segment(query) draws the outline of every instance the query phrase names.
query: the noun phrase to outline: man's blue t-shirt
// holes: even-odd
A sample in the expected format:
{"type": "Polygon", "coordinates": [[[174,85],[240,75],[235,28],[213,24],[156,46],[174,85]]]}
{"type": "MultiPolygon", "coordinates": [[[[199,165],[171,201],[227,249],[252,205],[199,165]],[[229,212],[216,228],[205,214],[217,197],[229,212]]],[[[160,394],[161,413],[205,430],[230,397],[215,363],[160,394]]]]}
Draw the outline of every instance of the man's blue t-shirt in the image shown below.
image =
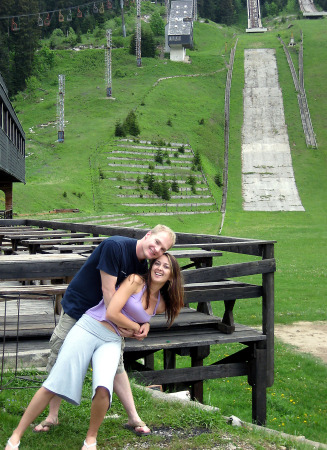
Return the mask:
{"type": "Polygon", "coordinates": [[[100,270],[110,275],[117,277],[116,287],[129,275],[133,273],[142,274],[146,273],[147,269],[147,260],[139,261],[136,255],[136,246],[137,240],[131,238],[119,236],[113,236],[103,241],[93,252],[71,281],[61,302],[64,312],[70,316],[77,320],[90,308],[98,304],[103,297],[101,285],[101,279],[100,270]]]}

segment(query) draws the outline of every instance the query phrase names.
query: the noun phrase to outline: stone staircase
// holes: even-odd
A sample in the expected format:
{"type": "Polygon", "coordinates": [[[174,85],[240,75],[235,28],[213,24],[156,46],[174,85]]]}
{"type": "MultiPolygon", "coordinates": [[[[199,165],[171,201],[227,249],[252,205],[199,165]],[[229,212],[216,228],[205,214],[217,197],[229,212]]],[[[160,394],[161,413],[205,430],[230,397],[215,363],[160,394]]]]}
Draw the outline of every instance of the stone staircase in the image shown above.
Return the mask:
{"type": "Polygon", "coordinates": [[[156,215],[160,213],[212,213],[218,209],[203,172],[196,163],[196,156],[189,144],[177,143],[155,143],[148,141],[136,141],[125,139],[117,141],[114,145],[99,147],[91,162],[92,170],[92,179],[97,210],[116,212],[123,214],[129,217],[136,215],[156,215]],[[156,183],[156,189],[151,188],[146,180],[150,175],[156,183]],[[168,195],[158,194],[163,183],[168,187],[168,195]]]}

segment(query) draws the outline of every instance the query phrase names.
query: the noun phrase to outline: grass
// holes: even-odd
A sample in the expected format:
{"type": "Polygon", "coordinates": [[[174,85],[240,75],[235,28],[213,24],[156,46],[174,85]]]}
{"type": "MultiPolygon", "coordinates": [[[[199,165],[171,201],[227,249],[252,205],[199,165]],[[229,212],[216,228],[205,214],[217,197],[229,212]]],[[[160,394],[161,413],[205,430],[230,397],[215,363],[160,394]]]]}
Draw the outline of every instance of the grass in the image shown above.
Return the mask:
{"type": "MultiPolygon", "coordinates": [[[[190,406],[178,403],[178,408],[172,407],[171,403],[155,399],[148,393],[133,387],[133,395],[141,416],[153,430],[154,434],[146,438],[146,448],[156,449],[168,446],[171,449],[201,449],[216,447],[220,444],[224,448],[231,442],[241,448],[261,449],[276,448],[276,445],[291,448],[292,444],[290,440],[282,436],[268,435],[259,431],[251,431],[246,428],[235,428],[226,424],[226,419],[217,411],[206,411],[190,406]]],[[[86,433],[88,424],[85,418],[89,416],[92,389],[91,382],[92,371],[88,371],[83,389],[82,400],[80,407],[75,407],[67,403],[62,404],[60,419],[61,426],[54,429],[49,433],[34,434],[31,429],[26,432],[22,441],[24,448],[29,449],[74,448],[79,448],[86,433]]],[[[121,426],[127,421],[126,414],[118,400],[114,398],[113,405],[101,427],[98,439],[98,449],[110,448],[114,449],[133,448],[139,448],[144,440],[133,435],[121,426]]],[[[27,389],[28,385],[36,385],[27,381],[16,380],[15,385],[24,389],[9,390],[0,392],[0,444],[4,445],[35,391],[35,388],[27,389]]],[[[300,450],[311,447],[300,443],[295,447],[300,450]]]]}
{"type": "MultiPolygon", "coordinates": [[[[232,83],[228,199],[222,235],[276,240],[275,322],[287,324],[303,320],[311,321],[326,320],[326,218],[325,202],[327,186],[326,172],[327,128],[325,76],[327,72],[327,52],[325,42],[326,20],[294,20],[274,26],[273,30],[264,34],[246,34],[235,28],[221,27],[215,24],[195,24],[195,50],[188,52],[192,64],[173,63],[168,60],[142,58],[142,68],[136,68],[135,58],[121,49],[113,50],[113,64],[122,68],[123,74],[113,77],[113,101],[105,98],[103,67],[104,53],[100,50],[80,52],[56,51],[56,69],[46,75],[34,99],[16,97],[15,108],[27,134],[27,186],[16,184],[14,190],[14,210],[24,217],[32,216],[42,218],[39,214],[55,208],[79,208],[82,212],[75,217],[100,214],[93,207],[89,162],[99,147],[114,143],[113,130],[117,119],[123,120],[131,109],[136,109],[143,139],[168,140],[181,139],[190,143],[194,150],[199,150],[204,168],[210,184],[223,163],[223,115],[224,87],[230,50],[238,36],[232,83]],[[243,118],[242,90],[244,82],[243,53],[245,48],[275,48],[296,182],[306,212],[246,212],[242,210],[241,169],[241,130],[243,118]],[[277,38],[278,33],[288,44],[291,31],[297,43],[302,29],[304,34],[304,79],[312,121],[317,137],[318,149],[308,149],[305,144],[294,86],[283,49],[277,38]],[[56,130],[51,124],[44,128],[39,125],[54,121],[56,110],[57,73],[66,73],[66,127],[64,144],[56,143],[56,130]],[[154,85],[158,78],[179,76],[154,85]],[[172,126],[166,124],[170,117],[172,126]]],[[[326,366],[312,357],[295,352],[293,348],[276,341],[275,383],[268,391],[268,427],[326,443],[326,366]]],[[[224,415],[234,414],[247,421],[251,420],[251,392],[245,378],[208,381],[205,386],[206,402],[219,407],[224,415]]],[[[162,220],[176,231],[218,234],[221,217],[219,211],[206,215],[150,217],[141,215],[135,216],[150,227],[162,220]]],[[[136,402],[141,414],[153,427],[162,424],[178,427],[182,422],[186,430],[191,430],[194,411],[186,409],[181,414],[168,406],[155,404],[146,395],[136,393],[136,402]]],[[[169,443],[169,448],[210,448],[210,444],[222,441],[226,429],[220,416],[201,413],[195,417],[200,426],[208,426],[213,434],[169,443]]],[[[89,396],[85,394],[85,406],[73,410],[66,404],[63,417],[69,431],[62,436],[57,429],[52,435],[60,444],[71,438],[72,446],[80,445],[89,412],[89,396]]],[[[18,405],[26,404],[31,391],[8,391],[1,394],[1,435],[6,437],[19,418],[12,415],[22,412],[10,409],[6,399],[13,397],[18,405]]],[[[235,316],[238,322],[258,325],[261,320],[261,311],[256,300],[236,303],[235,316]]],[[[111,421],[105,424],[103,436],[112,436],[113,449],[131,442],[131,436],[111,421]]],[[[236,443],[248,438],[259,448],[265,448],[263,441],[239,429],[233,437],[236,443]]],[[[232,352],[234,348],[218,346],[209,357],[215,359],[232,352]]],[[[30,432],[26,439],[31,448],[35,448],[35,438],[30,432]]],[[[124,416],[119,403],[115,401],[113,411],[124,416]]],[[[45,449],[48,437],[39,435],[38,440],[45,449]]],[[[216,188],[212,190],[218,203],[221,199],[221,191],[216,188]]],[[[232,260],[233,255],[223,254],[224,264],[232,260]]],[[[155,447],[159,438],[152,436],[151,446],[155,447]]],[[[109,441],[100,440],[101,446],[109,445],[109,441]]],[[[296,50],[291,56],[297,65],[296,50]]],[[[221,258],[217,258],[216,264],[222,264],[221,258]]]]}

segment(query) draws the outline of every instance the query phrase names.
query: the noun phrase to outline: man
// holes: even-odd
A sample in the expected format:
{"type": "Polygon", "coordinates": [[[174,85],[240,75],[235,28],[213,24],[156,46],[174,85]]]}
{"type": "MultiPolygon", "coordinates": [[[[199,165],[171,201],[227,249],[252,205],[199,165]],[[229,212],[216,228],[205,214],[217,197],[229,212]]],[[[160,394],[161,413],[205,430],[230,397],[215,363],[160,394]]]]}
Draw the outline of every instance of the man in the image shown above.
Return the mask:
{"type": "MultiPolygon", "coordinates": [[[[103,297],[107,307],[117,286],[129,275],[133,273],[144,274],[147,270],[147,260],[158,258],[165,252],[174,245],[176,237],[174,232],[169,228],[163,225],[157,225],[140,240],[119,236],[113,236],[103,241],[94,251],[70,283],[62,300],[62,310],[60,320],[54,331],[50,341],[51,352],[46,370],[50,372],[56,360],[61,346],[67,334],[76,321],[84,314],[86,310],[98,304],[103,297]]],[[[114,381],[114,390],[124,407],[128,415],[128,422],[125,426],[139,435],[150,435],[150,430],[140,418],[136,410],[128,377],[123,364],[123,348],[122,348],[120,361],[114,381]]],[[[48,431],[52,427],[58,424],[58,415],[62,398],[56,396],[50,403],[48,417],[34,428],[34,432],[48,431]]],[[[143,324],[138,334],[131,335],[127,330],[120,330],[123,337],[131,337],[141,340],[145,338],[149,331],[149,324],[143,324]]]]}

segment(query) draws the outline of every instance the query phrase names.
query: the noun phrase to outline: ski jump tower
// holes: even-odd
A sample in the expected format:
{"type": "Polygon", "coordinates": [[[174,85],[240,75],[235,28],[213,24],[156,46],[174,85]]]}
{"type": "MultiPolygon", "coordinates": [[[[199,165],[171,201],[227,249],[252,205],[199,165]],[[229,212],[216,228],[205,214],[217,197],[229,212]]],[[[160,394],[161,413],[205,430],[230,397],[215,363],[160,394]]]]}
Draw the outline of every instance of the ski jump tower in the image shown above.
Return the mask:
{"type": "Polygon", "coordinates": [[[263,33],[268,30],[262,26],[261,17],[260,4],[260,0],[247,0],[248,20],[248,27],[246,30],[247,33],[263,33]]]}
{"type": "Polygon", "coordinates": [[[136,51],[137,67],[141,67],[141,18],[141,0],[136,0],[137,12],[136,31],[136,51]]]}
{"type": "Polygon", "coordinates": [[[261,16],[260,5],[260,0],[247,0],[248,23],[248,29],[247,27],[246,32],[264,32],[268,30],[262,26],[261,16]]]}
{"type": "Polygon", "coordinates": [[[64,107],[65,85],[65,75],[60,75],[58,76],[59,80],[59,89],[57,105],[57,116],[58,138],[58,142],[62,143],[63,141],[64,143],[64,107]]]}
{"type": "Polygon", "coordinates": [[[107,41],[107,46],[105,50],[105,54],[106,78],[106,91],[107,97],[111,97],[112,95],[112,81],[111,60],[112,62],[111,53],[112,48],[111,41],[111,29],[110,29],[106,31],[107,41]]]}

